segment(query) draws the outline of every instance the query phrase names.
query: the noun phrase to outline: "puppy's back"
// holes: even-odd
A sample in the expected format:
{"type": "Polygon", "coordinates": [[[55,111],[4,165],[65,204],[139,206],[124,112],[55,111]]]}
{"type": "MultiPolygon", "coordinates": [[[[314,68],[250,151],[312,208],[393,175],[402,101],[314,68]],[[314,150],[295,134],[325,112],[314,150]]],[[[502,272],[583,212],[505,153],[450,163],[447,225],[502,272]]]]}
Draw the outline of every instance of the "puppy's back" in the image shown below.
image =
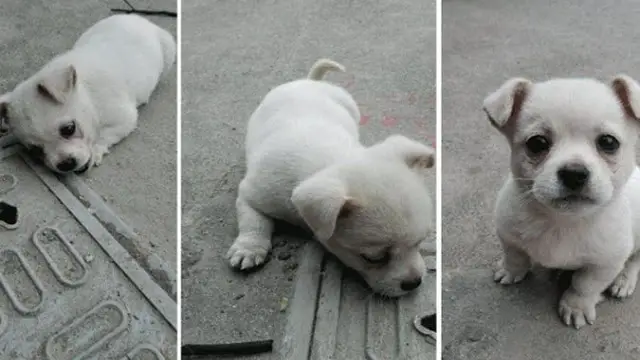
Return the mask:
{"type": "Polygon", "coordinates": [[[81,35],[68,55],[68,61],[80,68],[85,68],[83,72],[89,76],[105,76],[97,81],[123,81],[139,103],[147,100],[150,94],[154,89],[161,75],[167,72],[172,66],[175,61],[176,51],[176,42],[171,34],[143,17],[136,15],[114,15],[99,21],[81,35]]]}
{"type": "Polygon", "coordinates": [[[280,85],[269,92],[252,115],[249,121],[247,133],[247,154],[252,153],[254,148],[271,137],[277,137],[282,140],[288,139],[295,143],[303,141],[309,146],[311,142],[319,144],[327,141],[332,142],[332,138],[339,137],[343,134],[358,141],[358,123],[360,115],[356,103],[347,91],[340,87],[326,82],[306,79],[302,79],[280,85]],[[307,140],[307,136],[312,138],[307,140]]]}

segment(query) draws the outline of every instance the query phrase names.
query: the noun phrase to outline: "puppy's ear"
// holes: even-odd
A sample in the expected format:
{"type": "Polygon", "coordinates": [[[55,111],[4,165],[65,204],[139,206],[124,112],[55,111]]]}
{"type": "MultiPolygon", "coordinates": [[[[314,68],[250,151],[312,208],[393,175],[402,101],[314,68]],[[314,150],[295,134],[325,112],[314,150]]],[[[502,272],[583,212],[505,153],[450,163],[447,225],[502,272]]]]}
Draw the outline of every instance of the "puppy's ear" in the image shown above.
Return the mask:
{"type": "Polygon", "coordinates": [[[333,235],[338,218],[348,215],[355,205],[352,199],[347,196],[347,192],[343,183],[339,180],[323,175],[316,175],[304,181],[293,190],[291,200],[298,212],[305,222],[313,232],[317,239],[321,241],[326,241],[333,235]]]}
{"type": "Polygon", "coordinates": [[[10,126],[8,114],[8,103],[9,93],[5,94],[0,96],[0,134],[4,134],[10,131],[10,126]]]}
{"type": "Polygon", "coordinates": [[[633,79],[626,75],[622,74],[615,77],[612,81],[611,85],[627,117],[636,120],[640,120],[640,85],[633,79]]]}
{"type": "Polygon", "coordinates": [[[67,67],[50,72],[44,76],[37,86],[38,92],[44,97],[56,103],[60,104],[64,104],[69,95],[75,88],[77,81],[77,74],[74,66],[72,65],[67,66],[67,67]]]}
{"type": "Polygon", "coordinates": [[[485,98],[483,102],[483,109],[487,115],[492,125],[503,133],[512,125],[514,121],[519,115],[523,104],[527,96],[532,84],[529,80],[522,78],[512,78],[504,83],[500,88],[485,98]]]}
{"type": "Polygon", "coordinates": [[[403,136],[399,135],[392,135],[378,146],[379,150],[386,155],[398,157],[411,169],[425,169],[433,167],[435,163],[435,150],[431,147],[403,136]]]}

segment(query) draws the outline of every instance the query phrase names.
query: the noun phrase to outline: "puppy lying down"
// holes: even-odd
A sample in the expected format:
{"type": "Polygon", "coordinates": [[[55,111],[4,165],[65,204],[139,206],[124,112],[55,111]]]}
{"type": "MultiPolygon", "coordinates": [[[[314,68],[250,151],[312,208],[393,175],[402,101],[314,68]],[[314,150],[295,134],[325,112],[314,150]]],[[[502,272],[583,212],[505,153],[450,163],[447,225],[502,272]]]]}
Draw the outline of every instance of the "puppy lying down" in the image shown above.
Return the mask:
{"type": "Polygon", "coordinates": [[[603,299],[601,295],[607,288],[614,297],[626,297],[632,294],[636,286],[640,264],[640,173],[636,165],[636,148],[640,115],[640,86],[631,78],[621,75],[608,84],[589,79],[556,79],[536,84],[524,79],[511,79],[484,100],[484,109],[493,125],[506,137],[511,148],[511,173],[498,196],[496,208],[497,230],[504,252],[501,268],[495,274],[495,280],[505,285],[521,282],[534,262],[549,268],[575,270],[570,288],[562,295],[559,305],[559,313],[564,322],[577,328],[596,321],[596,304],[603,299]]]}
{"type": "Polygon", "coordinates": [[[115,15],[102,20],[91,27],[78,39],[72,49],[56,57],[35,74],[21,83],[12,91],[0,96],[0,117],[17,138],[52,170],[62,173],[73,172],[83,172],[94,166],[98,166],[110,147],[117,143],[133,131],[137,125],[138,107],[148,101],[162,74],[168,71],[174,63],[176,52],[176,44],[171,34],[142,17],[135,15],[115,15]]]}
{"type": "Polygon", "coordinates": [[[432,205],[420,171],[434,165],[434,149],[396,134],[369,148],[360,145],[358,132],[359,110],[354,100],[344,89],[321,80],[328,70],[344,71],[342,66],[330,60],[323,59],[315,63],[307,78],[283,84],[268,93],[249,120],[246,142],[247,173],[240,184],[236,205],[240,234],[226,254],[233,268],[250,269],[263,263],[271,247],[271,239],[275,218],[310,229],[321,244],[344,263],[361,274],[374,291],[389,296],[400,296],[418,287],[425,272],[425,264],[418,247],[428,235],[431,224],[432,205]]]}

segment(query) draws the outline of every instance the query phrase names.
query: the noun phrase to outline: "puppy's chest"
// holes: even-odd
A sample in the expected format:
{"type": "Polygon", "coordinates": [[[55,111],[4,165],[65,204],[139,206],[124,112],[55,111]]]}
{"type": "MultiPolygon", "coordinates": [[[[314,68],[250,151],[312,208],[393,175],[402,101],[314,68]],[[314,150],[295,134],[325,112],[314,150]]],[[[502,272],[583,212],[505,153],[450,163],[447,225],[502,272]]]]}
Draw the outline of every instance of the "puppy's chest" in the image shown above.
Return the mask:
{"type": "Polygon", "coordinates": [[[562,224],[551,221],[528,219],[528,221],[522,221],[511,229],[518,239],[518,245],[529,255],[533,262],[537,263],[547,268],[568,269],[578,269],[588,264],[600,261],[617,248],[617,244],[620,240],[620,234],[606,234],[595,224],[590,224],[586,222],[577,224],[562,224]]]}
{"type": "Polygon", "coordinates": [[[536,228],[531,225],[523,229],[520,235],[524,249],[529,255],[533,261],[547,268],[578,268],[585,262],[588,250],[585,248],[584,235],[580,232],[572,231],[558,227],[541,227],[549,224],[539,224],[536,228]]]}

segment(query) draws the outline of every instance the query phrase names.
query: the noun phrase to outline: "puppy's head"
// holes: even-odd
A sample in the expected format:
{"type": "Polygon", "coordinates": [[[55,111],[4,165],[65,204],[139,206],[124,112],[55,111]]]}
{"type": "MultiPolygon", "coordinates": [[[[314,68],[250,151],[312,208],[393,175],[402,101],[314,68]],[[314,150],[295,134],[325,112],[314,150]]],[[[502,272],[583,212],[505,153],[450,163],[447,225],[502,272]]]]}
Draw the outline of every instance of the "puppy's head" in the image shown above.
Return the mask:
{"type": "Polygon", "coordinates": [[[303,182],[293,191],[292,202],[317,239],[346,265],[357,271],[375,292],[388,296],[401,296],[419,287],[426,269],[424,261],[419,251],[420,245],[428,235],[432,213],[430,199],[424,182],[418,171],[433,166],[434,158],[433,149],[400,136],[393,136],[383,142],[365,150],[361,156],[354,160],[332,166],[316,174],[303,182]]]}
{"type": "Polygon", "coordinates": [[[635,146],[637,139],[638,117],[640,113],[640,86],[631,78],[621,75],[608,84],[591,79],[557,79],[535,84],[525,79],[517,78],[508,81],[484,100],[484,110],[493,126],[503,133],[508,140],[511,148],[511,171],[516,182],[523,190],[523,198],[532,198],[554,211],[579,215],[591,212],[614,199],[628,179],[635,166],[635,146]]]}
{"type": "Polygon", "coordinates": [[[91,145],[94,136],[93,123],[93,109],[81,92],[77,91],[77,74],[73,65],[56,68],[46,68],[19,85],[11,92],[0,96],[0,115],[3,123],[31,153],[41,160],[51,169],[61,173],[85,171],[90,166],[91,152],[91,145]]]}

